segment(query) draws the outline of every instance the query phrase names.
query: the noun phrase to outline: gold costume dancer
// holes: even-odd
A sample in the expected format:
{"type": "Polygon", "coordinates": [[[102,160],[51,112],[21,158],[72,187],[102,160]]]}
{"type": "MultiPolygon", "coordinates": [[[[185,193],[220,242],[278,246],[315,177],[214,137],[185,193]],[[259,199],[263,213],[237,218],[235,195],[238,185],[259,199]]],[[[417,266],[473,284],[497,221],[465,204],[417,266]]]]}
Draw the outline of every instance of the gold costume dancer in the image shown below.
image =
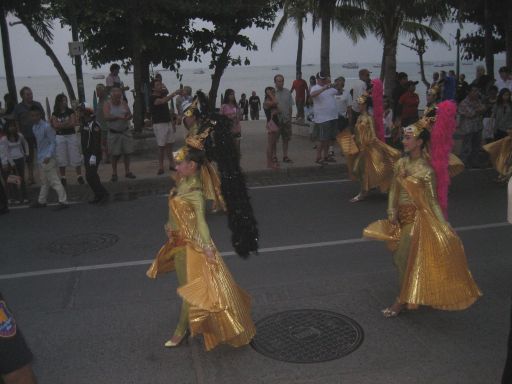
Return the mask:
{"type": "MultiPolygon", "coordinates": [[[[208,120],[210,126],[197,135],[187,137],[186,145],[175,155],[176,167],[178,173],[176,187],[172,189],[169,198],[169,219],[165,227],[169,239],[158,253],[155,260],[147,272],[148,277],[155,278],[159,274],[176,270],[179,285],[178,292],[183,301],[178,324],[170,340],[165,343],[165,347],[178,347],[190,334],[193,336],[201,334],[204,340],[205,349],[210,350],[223,343],[238,347],[248,344],[255,335],[255,328],[250,313],[250,296],[237,285],[212,240],[205,218],[205,199],[209,189],[220,190],[220,186],[206,186],[205,179],[209,184],[212,180],[208,173],[204,142],[211,133],[215,138],[216,146],[221,146],[229,151],[235,150],[228,126],[224,125],[223,131],[216,136],[212,133],[222,124],[208,120]]],[[[229,180],[229,189],[236,189],[235,198],[226,200],[231,228],[235,228],[233,234],[233,244],[238,254],[245,256],[257,249],[257,229],[243,179],[240,175],[239,163],[227,165],[221,157],[217,161],[221,169],[221,176],[229,180]],[[226,171],[222,174],[222,169],[231,169],[233,173],[226,171]]],[[[236,161],[237,157],[227,156],[236,161]]]]}
{"type": "Polygon", "coordinates": [[[491,143],[484,145],[483,149],[490,154],[489,155],[490,160],[493,166],[499,174],[498,181],[505,182],[512,176],[512,129],[508,131],[508,136],[491,143]]]}
{"type": "Polygon", "coordinates": [[[400,152],[386,144],[377,138],[374,127],[373,117],[369,115],[367,109],[369,95],[364,95],[358,98],[361,113],[358,118],[354,128],[354,135],[353,139],[347,129],[339,134],[337,138],[343,153],[347,159],[347,165],[351,178],[360,182],[360,193],[349,201],[353,202],[357,202],[365,199],[369,191],[374,188],[378,188],[384,192],[388,190],[393,172],[393,166],[400,156],[400,152]]]}
{"type": "MultiPolygon", "coordinates": [[[[393,252],[393,260],[399,274],[400,292],[394,304],[383,310],[384,317],[396,317],[403,308],[414,309],[421,305],[429,306],[444,310],[462,310],[473,304],[482,294],[473,279],[468,267],[462,242],[446,220],[438,199],[436,180],[436,174],[425,154],[431,135],[424,125],[417,124],[405,128],[403,142],[406,155],[397,162],[389,194],[388,213],[388,220],[382,220],[372,223],[364,230],[363,236],[386,241],[389,249],[393,252]]],[[[448,177],[448,149],[445,155],[446,180],[448,177]]]]}

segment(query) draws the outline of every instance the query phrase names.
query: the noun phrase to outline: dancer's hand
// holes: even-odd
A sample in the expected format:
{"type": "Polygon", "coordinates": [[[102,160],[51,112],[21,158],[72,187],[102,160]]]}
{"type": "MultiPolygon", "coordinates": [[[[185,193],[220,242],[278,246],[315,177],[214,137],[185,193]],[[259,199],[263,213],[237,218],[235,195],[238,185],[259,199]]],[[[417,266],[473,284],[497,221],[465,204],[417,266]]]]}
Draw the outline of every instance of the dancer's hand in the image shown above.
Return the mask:
{"type": "Polygon", "coordinates": [[[217,264],[217,260],[216,260],[214,251],[211,249],[206,249],[208,250],[204,250],[204,254],[205,252],[207,262],[213,264],[217,264]]]}

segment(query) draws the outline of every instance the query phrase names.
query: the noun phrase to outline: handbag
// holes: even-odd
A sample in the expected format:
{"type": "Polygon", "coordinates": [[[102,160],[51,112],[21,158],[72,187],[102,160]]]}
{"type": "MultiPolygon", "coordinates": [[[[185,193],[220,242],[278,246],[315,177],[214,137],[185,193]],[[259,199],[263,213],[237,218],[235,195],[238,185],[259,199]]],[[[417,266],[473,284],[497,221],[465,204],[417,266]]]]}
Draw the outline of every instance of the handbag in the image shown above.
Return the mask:
{"type": "Polygon", "coordinates": [[[6,183],[15,185],[19,188],[21,187],[22,179],[21,177],[15,174],[11,174],[7,176],[6,183]]]}
{"type": "Polygon", "coordinates": [[[277,124],[271,119],[267,122],[266,126],[268,131],[271,132],[278,132],[279,128],[277,124]]]}

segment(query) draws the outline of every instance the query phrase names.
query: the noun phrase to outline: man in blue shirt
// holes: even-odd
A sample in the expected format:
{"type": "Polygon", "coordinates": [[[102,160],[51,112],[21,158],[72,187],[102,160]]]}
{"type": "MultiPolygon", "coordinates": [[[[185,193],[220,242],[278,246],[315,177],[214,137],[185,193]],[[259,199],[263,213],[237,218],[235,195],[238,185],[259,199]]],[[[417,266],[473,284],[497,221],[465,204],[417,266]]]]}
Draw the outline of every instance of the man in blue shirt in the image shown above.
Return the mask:
{"type": "Polygon", "coordinates": [[[30,207],[37,208],[46,207],[48,193],[51,186],[57,192],[59,204],[54,210],[59,210],[68,208],[66,192],[57,173],[56,157],[56,135],[54,129],[50,126],[48,122],[43,119],[40,109],[35,105],[30,108],[30,114],[33,124],[32,128],[37,144],[37,161],[40,167],[40,171],[41,187],[38,201],[33,203],[30,207]]]}

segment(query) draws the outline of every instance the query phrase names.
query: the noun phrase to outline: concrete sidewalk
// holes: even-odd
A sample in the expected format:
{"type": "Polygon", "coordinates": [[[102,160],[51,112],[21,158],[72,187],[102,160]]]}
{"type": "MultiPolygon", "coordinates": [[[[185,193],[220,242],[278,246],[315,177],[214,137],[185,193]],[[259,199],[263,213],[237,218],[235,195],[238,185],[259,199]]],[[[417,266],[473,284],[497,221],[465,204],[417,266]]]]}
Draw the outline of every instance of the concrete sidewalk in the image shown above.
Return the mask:
{"type": "MultiPolygon", "coordinates": [[[[294,163],[280,163],[280,168],[276,170],[267,168],[266,157],[267,135],[264,120],[242,122],[241,159],[242,168],[246,174],[248,181],[251,185],[258,185],[276,183],[283,183],[294,180],[307,181],[342,178],[346,173],[345,162],[337,145],[334,148],[337,162],[321,167],[315,163],[316,153],[313,142],[309,138],[309,127],[305,125],[293,124],[293,136],[289,146],[289,156],[294,163]]],[[[118,164],[119,181],[114,183],[110,181],[112,174],[111,164],[102,163],[99,169],[100,178],[112,195],[120,199],[130,199],[130,196],[166,193],[170,186],[168,162],[165,162],[165,174],[157,175],[158,166],[156,142],[149,129],[148,137],[136,139],[136,153],[132,155],[130,169],[137,179],[128,179],[124,177],[124,166],[121,160],[118,164]]],[[[69,199],[75,201],[81,201],[89,199],[92,193],[87,185],[78,185],[74,170],[67,169],[67,188],[69,199]]],[[[177,139],[173,149],[176,150],[184,145],[185,128],[179,125],[176,135],[177,139]]],[[[35,198],[39,189],[38,183],[31,188],[30,196],[35,198]]],[[[279,160],[282,160],[282,145],[279,141],[277,151],[279,160]]],[[[36,183],[38,181],[36,172],[36,183]]]]}

